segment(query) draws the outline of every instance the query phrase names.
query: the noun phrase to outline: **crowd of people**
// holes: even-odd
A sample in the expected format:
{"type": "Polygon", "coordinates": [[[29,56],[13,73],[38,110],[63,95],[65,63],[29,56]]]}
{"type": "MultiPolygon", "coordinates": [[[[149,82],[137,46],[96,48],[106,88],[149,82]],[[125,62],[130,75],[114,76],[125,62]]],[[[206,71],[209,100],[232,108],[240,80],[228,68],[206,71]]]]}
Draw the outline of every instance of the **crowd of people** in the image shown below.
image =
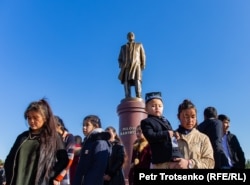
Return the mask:
{"type": "Polygon", "coordinates": [[[24,112],[24,117],[28,124],[29,128],[18,135],[5,160],[0,167],[0,185],[28,185],[32,184],[43,185],[126,185],[126,178],[128,178],[129,185],[133,185],[134,173],[135,169],[245,169],[245,158],[244,153],[236,136],[229,131],[230,119],[227,115],[223,114],[217,115],[217,111],[215,107],[208,107],[204,109],[204,121],[199,124],[197,120],[197,110],[194,103],[191,100],[185,99],[179,105],[177,111],[177,117],[180,123],[178,128],[173,129],[169,120],[163,114],[164,102],[160,92],[153,92],[145,94],[145,109],[148,116],[139,123],[136,128],[136,139],[133,145],[133,150],[131,154],[128,154],[115,128],[111,126],[103,129],[100,117],[96,115],[88,115],[83,118],[82,125],[82,130],[84,137],[70,133],[63,121],[59,116],[53,114],[52,109],[46,99],[42,99],[30,103],[24,112]],[[129,163],[130,167],[128,177],[124,176],[124,165],[129,163]],[[128,155],[131,155],[131,161],[128,161],[128,155]]]}

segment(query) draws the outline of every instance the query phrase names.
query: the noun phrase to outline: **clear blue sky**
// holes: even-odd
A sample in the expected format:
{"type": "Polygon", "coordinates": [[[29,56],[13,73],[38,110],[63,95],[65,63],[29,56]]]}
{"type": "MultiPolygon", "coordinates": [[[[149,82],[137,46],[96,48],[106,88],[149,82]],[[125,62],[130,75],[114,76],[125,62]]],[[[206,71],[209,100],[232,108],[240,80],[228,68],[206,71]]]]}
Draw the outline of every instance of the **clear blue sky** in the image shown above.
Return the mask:
{"type": "Polygon", "coordinates": [[[146,52],[146,68],[143,74],[143,98],[146,92],[155,91],[162,91],[165,106],[164,114],[169,120],[174,128],[178,128],[177,109],[178,105],[186,98],[191,99],[198,109],[198,122],[203,121],[203,109],[208,106],[215,106],[219,113],[227,114],[231,119],[231,131],[237,135],[247,159],[250,159],[249,131],[250,79],[250,0],[156,0],[134,0],[120,1],[114,0],[68,1],[64,0],[8,1],[0,1],[0,122],[1,126],[0,143],[0,159],[5,159],[17,135],[28,128],[23,116],[24,111],[30,102],[46,96],[55,114],[60,115],[71,133],[82,135],[82,119],[89,114],[96,114],[100,116],[104,127],[111,125],[118,129],[119,120],[116,110],[120,102],[124,97],[124,89],[117,77],[119,70],[117,58],[120,50],[120,46],[127,42],[126,35],[129,31],[134,31],[137,42],[142,42],[146,52]]]}

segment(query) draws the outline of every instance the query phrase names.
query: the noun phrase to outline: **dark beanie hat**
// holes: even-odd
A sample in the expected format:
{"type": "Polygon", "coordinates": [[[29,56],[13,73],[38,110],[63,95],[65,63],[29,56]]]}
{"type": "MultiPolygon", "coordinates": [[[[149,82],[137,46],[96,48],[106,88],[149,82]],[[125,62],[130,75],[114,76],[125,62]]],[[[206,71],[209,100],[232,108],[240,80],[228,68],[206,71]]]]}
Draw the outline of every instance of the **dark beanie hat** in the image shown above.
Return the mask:
{"type": "Polygon", "coordinates": [[[161,92],[149,92],[151,93],[146,93],[145,97],[145,101],[147,104],[150,100],[155,99],[160,99],[162,102],[161,92]]]}

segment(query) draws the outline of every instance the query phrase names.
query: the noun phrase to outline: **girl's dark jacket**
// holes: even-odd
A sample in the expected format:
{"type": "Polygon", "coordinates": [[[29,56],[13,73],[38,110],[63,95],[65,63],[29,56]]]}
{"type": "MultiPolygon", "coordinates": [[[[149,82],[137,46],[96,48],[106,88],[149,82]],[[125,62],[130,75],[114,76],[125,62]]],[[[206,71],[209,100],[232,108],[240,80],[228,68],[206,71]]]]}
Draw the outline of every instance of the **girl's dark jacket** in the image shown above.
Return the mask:
{"type": "Polygon", "coordinates": [[[104,182],[103,177],[108,164],[108,161],[111,154],[112,148],[111,144],[108,140],[110,139],[110,135],[109,132],[105,132],[100,128],[95,128],[89,136],[85,137],[82,147],[79,161],[77,167],[73,183],[73,185],[103,185],[104,182]]]}
{"type": "MultiPolygon", "coordinates": [[[[17,157],[19,153],[20,147],[29,137],[29,131],[25,131],[22,133],[17,137],[15,142],[6,158],[4,165],[5,170],[6,174],[6,185],[15,185],[19,183],[15,181],[17,176],[16,176],[15,172],[18,164],[17,157]]],[[[64,148],[63,141],[62,143],[62,139],[59,134],[56,142],[60,145],[56,153],[55,162],[54,168],[50,171],[51,176],[49,180],[50,181],[45,181],[45,179],[41,177],[41,179],[38,185],[51,185],[56,176],[59,175],[62,170],[67,167],[68,161],[68,157],[67,152],[64,148]]],[[[43,152],[40,152],[39,156],[44,155],[43,152]]]]}
{"type": "Polygon", "coordinates": [[[105,180],[104,185],[125,185],[125,179],[123,169],[123,165],[125,161],[125,152],[124,145],[121,144],[117,141],[115,141],[111,143],[112,145],[112,153],[109,159],[109,162],[108,167],[105,173],[111,177],[111,179],[110,181],[106,181],[105,180]]]}

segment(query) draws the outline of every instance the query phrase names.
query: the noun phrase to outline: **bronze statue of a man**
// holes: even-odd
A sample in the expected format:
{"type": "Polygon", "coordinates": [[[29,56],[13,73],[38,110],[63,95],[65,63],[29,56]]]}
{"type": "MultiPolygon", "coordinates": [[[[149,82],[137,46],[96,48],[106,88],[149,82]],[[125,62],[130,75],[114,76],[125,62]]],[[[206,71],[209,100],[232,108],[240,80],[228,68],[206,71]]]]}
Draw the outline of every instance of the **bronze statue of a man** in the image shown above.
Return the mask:
{"type": "Polygon", "coordinates": [[[127,35],[128,42],[125,45],[121,46],[121,48],[118,60],[119,62],[119,66],[121,69],[118,77],[121,81],[122,84],[124,84],[125,92],[125,97],[127,98],[131,97],[131,86],[135,86],[136,97],[141,99],[141,95],[142,87],[141,89],[142,79],[142,71],[144,70],[146,62],[146,58],[144,49],[142,44],[140,43],[136,43],[135,40],[135,36],[133,32],[129,32],[127,35]]]}

